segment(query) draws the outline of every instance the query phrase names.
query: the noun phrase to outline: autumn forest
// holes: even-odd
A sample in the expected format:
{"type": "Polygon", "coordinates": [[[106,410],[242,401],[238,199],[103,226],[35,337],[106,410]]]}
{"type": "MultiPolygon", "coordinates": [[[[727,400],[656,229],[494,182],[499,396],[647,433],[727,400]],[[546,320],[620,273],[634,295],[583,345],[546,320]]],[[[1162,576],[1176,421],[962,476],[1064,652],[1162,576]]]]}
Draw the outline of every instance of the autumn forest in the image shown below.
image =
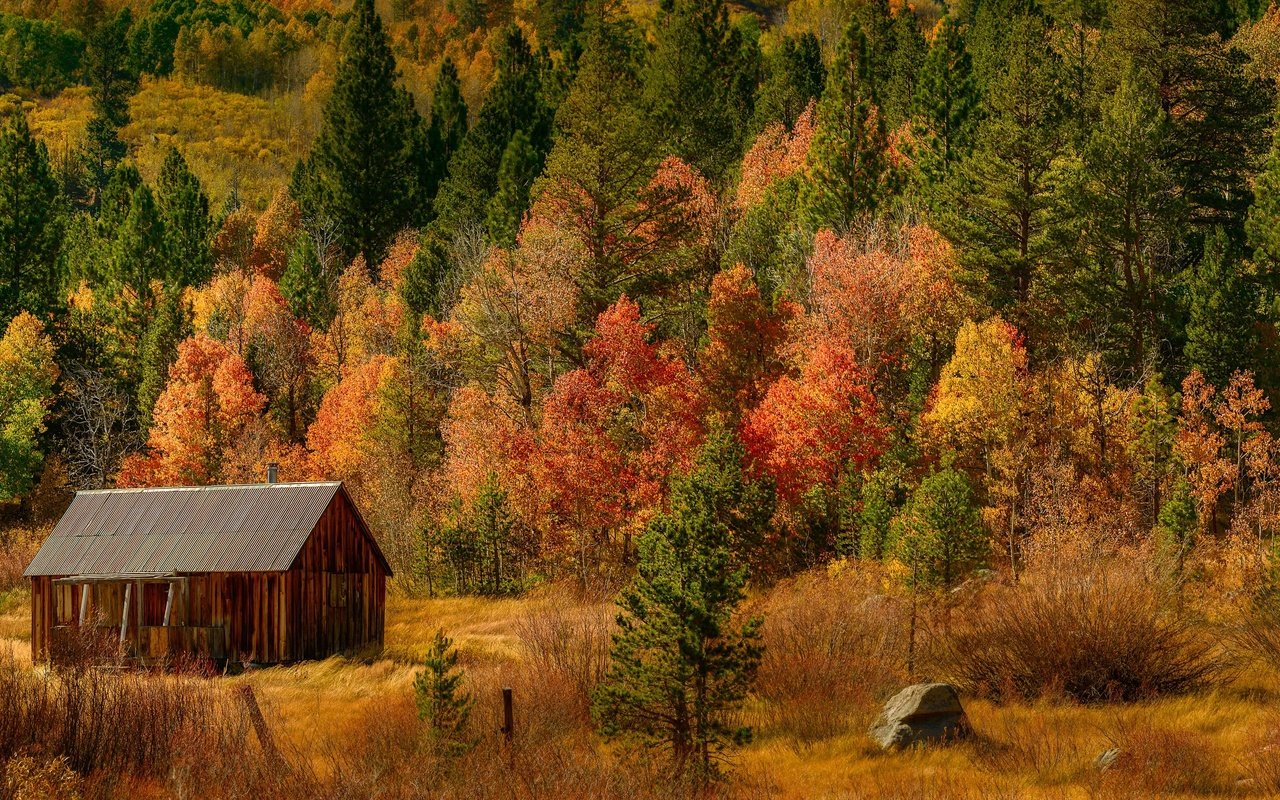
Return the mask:
{"type": "MultiPolygon", "coordinates": [[[[1076,737],[1096,705],[1280,688],[1280,300],[1280,8],[1260,0],[337,0],[0,0],[0,613],[25,614],[22,571],[76,489],[256,483],[276,464],[282,481],[342,480],[386,555],[399,608],[606,607],[599,657],[566,702],[592,762],[601,741],[643,745],[695,792],[804,797],[809,777],[760,777],[749,748],[739,779],[729,755],[761,735],[817,742],[866,729],[862,715],[909,682],[943,678],[974,699],[990,745],[1014,704],[1050,697],[1074,704],[1058,721],[1076,737]],[[687,731],[656,711],[653,691],[705,675],[687,731]],[[847,681],[849,669],[864,676],[844,699],[855,720],[817,722],[828,680],[847,681]],[[841,637],[822,666],[780,629],[841,637]],[[700,642],[688,674],[652,655],[675,643],[700,642]]],[[[1256,727],[1280,744],[1280,719],[1224,734],[1206,722],[1196,729],[1223,757],[1168,786],[1170,766],[1205,748],[1177,717],[1162,738],[1131,728],[1109,740],[1134,763],[1104,773],[998,750],[1026,793],[1087,784],[1110,798],[1280,789],[1280,762],[1227,768],[1256,727]]],[[[501,770],[473,753],[462,670],[493,656],[462,632],[462,661],[443,632],[405,645],[404,662],[423,667],[416,714],[434,731],[435,784],[470,798],[446,766],[501,770]]],[[[829,797],[993,796],[987,752],[975,750],[953,784],[840,795],[837,775],[829,797]]],[[[598,796],[649,796],[620,784],[630,756],[620,755],[598,796]]],[[[0,798],[23,796],[6,776],[0,732],[0,798]]]]}

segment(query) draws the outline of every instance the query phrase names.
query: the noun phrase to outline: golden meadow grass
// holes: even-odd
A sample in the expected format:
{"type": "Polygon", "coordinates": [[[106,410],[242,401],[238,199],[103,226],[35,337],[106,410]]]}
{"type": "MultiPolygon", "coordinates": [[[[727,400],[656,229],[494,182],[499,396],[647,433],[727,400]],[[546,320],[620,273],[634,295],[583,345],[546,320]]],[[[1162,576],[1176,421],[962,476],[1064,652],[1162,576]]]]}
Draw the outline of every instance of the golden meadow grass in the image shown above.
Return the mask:
{"type": "MultiPolygon", "coordinates": [[[[720,796],[751,798],[1116,798],[1271,797],[1280,793],[1280,688],[1273,670],[1255,665],[1217,689],[1147,701],[1085,705],[1060,699],[1009,702],[964,698],[977,737],[954,747],[881,754],[864,732],[882,701],[908,679],[891,664],[896,648],[857,607],[876,585],[824,573],[803,576],[753,599],[752,606],[770,613],[776,663],[764,667],[756,695],[743,714],[755,730],[755,741],[737,753],[720,796]],[[1125,752],[1119,765],[1104,775],[1092,765],[1099,753],[1116,745],[1125,752]],[[818,614],[804,601],[818,592],[841,597],[818,614]],[[811,683],[830,687],[825,697],[811,683]],[[835,658],[815,659],[820,650],[835,658]]],[[[572,675],[597,668],[583,644],[564,638],[566,630],[599,640],[613,611],[607,603],[576,601],[569,592],[550,589],[516,599],[455,598],[389,601],[386,648],[382,654],[303,663],[208,679],[212,692],[252,685],[291,770],[282,785],[263,783],[267,770],[239,788],[266,796],[358,796],[376,789],[390,797],[659,797],[664,795],[660,765],[596,739],[583,712],[583,689],[572,675]],[[417,662],[437,627],[455,638],[473,695],[475,751],[453,766],[435,763],[423,752],[412,698],[417,662]],[[499,692],[505,684],[516,689],[517,744],[514,764],[507,760],[499,732],[499,692]],[[546,654],[553,639],[561,650],[546,654]]],[[[26,602],[21,596],[0,612],[0,647],[30,670],[26,602]]],[[[195,770],[174,768],[169,777],[141,783],[165,796],[201,778],[195,770]]],[[[110,798],[119,790],[88,781],[86,791],[110,798]]]]}

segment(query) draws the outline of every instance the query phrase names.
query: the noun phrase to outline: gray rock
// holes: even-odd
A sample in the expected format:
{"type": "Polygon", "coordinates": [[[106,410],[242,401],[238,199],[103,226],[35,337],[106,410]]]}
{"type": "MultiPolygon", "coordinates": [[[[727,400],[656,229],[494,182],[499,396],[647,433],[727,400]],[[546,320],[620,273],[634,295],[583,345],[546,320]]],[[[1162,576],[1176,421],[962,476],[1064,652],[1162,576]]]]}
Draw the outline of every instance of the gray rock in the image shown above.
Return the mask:
{"type": "Polygon", "coordinates": [[[1100,772],[1104,772],[1111,768],[1121,756],[1122,752],[1120,748],[1116,747],[1112,747],[1104,751],[1095,759],[1094,764],[1095,768],[1100,772]]]}
{"type": "Polygon", "coordinates": [[[870,731],[871,736],[886,750],[933,742],[944,743],[969,736],[971,729],[955,688],[949,684],[935,683],[909,686],[889,700],[870,731]]]}

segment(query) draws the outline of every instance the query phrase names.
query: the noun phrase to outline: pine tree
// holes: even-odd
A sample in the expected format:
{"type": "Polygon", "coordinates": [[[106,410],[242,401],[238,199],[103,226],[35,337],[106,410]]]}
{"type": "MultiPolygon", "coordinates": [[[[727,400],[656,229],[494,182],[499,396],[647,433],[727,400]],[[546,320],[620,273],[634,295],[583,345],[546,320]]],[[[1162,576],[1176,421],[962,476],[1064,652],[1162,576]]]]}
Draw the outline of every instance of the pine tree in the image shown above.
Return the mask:
{"type": "Polygon", "coordinates": [[[132,309],[130,325],[134,333],[140,335],[143,325],[153,306],[153,282],[163,282],[168,277],[171,264],[168,255],[166,231],[151,189],[144,184],[137,186],[132,195],[128,212],[116,233],[112,248],[110,275],[111,288],[122,293],[123,302],[132,309]]]}
{"type": "Polygon", "coordinates": [[[585,34],[585,50],[579,59],[577,74],[556,115],[557,138],[533,193],[559,208],[565,220],[576,228],[590,260],[580,268],[580,322],[587,327],[624,291],[635,291],[630,279],[645,272],[644,247],[638,243],[645,213],[638,207],[638,198],[653,176],[662,154],[660,137],[643,106],[640,72],[643,44],[633,26],[624,21],[593,16],[585,34]]]}
{"type": "Polygon", "coordinates": [[[1193,548],[1198,527],[1198,516],[1196,504],[1190,485],[1184,477],[1179,477],[1173,484],[1168,498],[1161,508],[1158,517],[1155,533],[1157,552],[1175,573],[1180,572],[1185,559],[1193,548]]]}
{"type": "Polygon", "coordinates": [[[886,126],[889,130],[896,130],[910,119],[921,65],[930,49],[923,36],[918,18],[905,6],[893,19],[892,38],[892,51],[888,61],[886,81],[882,93],[881,106],[885,114],[886,126]]]}
{"type": "Polygon", "coordinates": [[[424,140],[416,134],[421,123],[408,92],[397,84],[398,75],[390,44],[372,0],[357,0],[343,45],[332,92],[325,105],[323,123],[307,159],[295,169],[291,190],[306,220],[323,220],[333,224],[344,259],[360,254],[374,274],[394,236],[420,219],[424,188],[418,185],[421,155],[414,150],[424,140]]]}
{"type": "Polygon", "coordinates": [[[804,187],[802,202],[813,228],[826,227],[842,232],[858,221],[873,215],[888,197],[891,183],[890,166],[886,157],[887,141],[883,116],[873,102],[873,67],[869,45],[858,20],[854,19],[845,31],[828,77],[828,86],[818,107],[817,125],[809,155],[810,182],[804,187]]]}
{"type": "Polygon", "coordinates": [[[1167,315],[1167,298],[1179,267],[1175,259],[1177,237],[1185,225],[1185,209],[1165,156],[1169,125],[1154,86],[1136,73],[1127,76],[1102,109],[1101,119],[1081,152],[1081,158],[1064,171],[1062,216],[1073,222],[1057,248],[1060,256],[1065,256],[1066,285],[1059,290],[1069,320],[1100,332],[1094,344],[1115,355],[1115,360],[1136,370],[1146,363],[1156,342],[1172,333],[1161,326],[1167,315]]]}
{"type": "Polygon", "coordinates": [[[896,43],[894,20],[890,12],[888,0],[866,0],[855,10],[855,16],[866,39],[869,67],[868,71],[870,82],[872,99],[877,107],[883,108],[885,101],[885,94],[892,72],[892,64],[896,43]]]}
{"type": "Polygon", "coordinates": [[[460,689],[466,674],[457,666],[458,654],[453,647],[453,641],[441,631],[437,629],[424,661],[424,670],[415,677],[414,686],[419,718],[427,722],[436,744],[444,755],[459,755],[470,748],[465,736],[474,701],[469,694],[460,689]]]}
{"type": "MultiPolygon", "coordinates": [[[[1044,266],[1054,231],[1054,185],[1052,169],[1065,144],[1062,101],[1058,78],[1059,62],[1049,47],[1044,20],[1030,13],[1015,20],[1007,44],[1006,69],[992,85],[983,105],[986,118],[976,133],[977,148],[954,177],[947,199],[948,210],[936,220],[945,235],[957,246],[971,283],[997,310],[1012,307],[1021,312],[1044,266]]],[[[1026,322],[1013,313],[1019,324],[1026,322]]]]}
{"type": "Polygon", "coordinates": [[[885,469],[880,469],[870,475],[862,485],[860,506],[857,516],[858,541],[855,548],[851,542],[844,549],[846,555],[856,555],[864,559],[880,560],[889,555],[893,520],[901,501],[901,482],[897,474],[885,469]]]}
{"type": "Polygon", "coordinates": [[[926,189],[939,185],[947,179],[955,165],[964,159],[972,149],[974,128],[976,124],[979,98],[973,80],[971,64],[957,20],[948,16],[942,22],[922,64],[917,78],[912,113],[919,146],[916,157],[918,171],[926,189]]]}
{"type": "Polygon", "coordinates": [[[169,147],[158,178],[155,197],[165,229],[169,254],[172,261],[169,276],[176,286],[200,286],[211,277],[213,264],[211,247],[212,223],[209,212],[209,202],[198,179],[190,170],[185,159],[176,148],[169,147]]]}
{"type": "Polygon", "coordinates": [[[512,25],[503,34],[497,56],[496,76],[473,125],[449,162],[448,175],[441,186],[435,202],[436,226],[449,238],[468,225],[482,225],[486,221],[489,201],[497,191],[498,176],[503,156],[517,131],[524,130],[534,150],[542,155],[549,150],[552,114],[543,99],[543,62],[532,50],[519,27],[512,25]]]}
{"type": "Polygon", "coordinates": [[[433,202],[441,184],[447,174],[449,161],[460,146],[468,131],[468,110],[461,92],[461,86],[456,66],[447,55],[442,62],[433,93],[427,137],[427,146],[431,164],[430,180],[425,188],[426,194],[433,202]]]}
{"type": "Polygon", "coordinates": [[[446,302],[446,285],[449,269],[449,259],[448,248],[439,231],[432,227],[423,232],[417,252],[406,269],[400,289],[401,295],[409,309],[417,316],[428,315],[436,319],[443,319],[447,317],[449,309],[446,302]]]}
{"type": "Polygon", "coordinates": [[[1251,369],[1256,342],[1256,290],[1251,280],[1244,273],[1234,247],[1224,231],[1218,227],[1206,238],[1204,254],[1191,279],[1189,316],[1186,328],[1185,358],[1189,367],[1200,370],[1211,385],[1224,387],[1234,371],[1251,369]]]}
{"type": "Polygon", "coordinates": [[[1245,227],[1249,245],[1253,251],[1253,259],[1263,286],[1273,298],[1280,289],[1280,114],[1278,114],[1271,148],[1263,169],[1255,179],[1253,204],[1248,211],[1245,227]]]}
{"type": "Polygon", "coordinates": [[[129,122],[129,98],[138,88],[137,76],[130,70],[127,37],[132,21],[131,11],[125,7],[119,13],[96,23],[86,39],[85,70],[94,112],[86,128],[86,142],[82,157],[87,175],[90,205],[97,205],[98,198],[116,167],[127,153],[127,147],[119,137],[119,130],[129,122]]]}
{"type": "Polygon", "coordinates": [[[638,573],[631,587],[623,593],[609,672],[594,696],[593,713],[606,738],[624,737],[670,753],[674,773],[701,786],[714,777],[725,749],[750,740],[750,729],[736,725],[731,715],[746,698],[762,655],[759,618],[750,619],[736,629],[731,618],[743,599],[747,571],[734,560],[731,527],[722,520],[723,502],[714,473],[702,467],[674,483],[669,512],[652,521],[641,540],[638,573]]]}
{"type": "Polygon", "coordinates": [[[529,205],[530,190],[542,167],[543,157],[533,146],[524,130],[520,130],[513,136],[504,152],[498,172],[497,191],[489,203],[487,218],[487,227],[494,243],[504,247],[514,247],[524,211],[529,205]]]}
{"type": "Polygon", "coordinates": [[[46,146],[32,136],[22,110],[14,110],[0,128],[0,327],[4,327],[23,309],[42,319],[53,310],[61,287],[59,259],[63,226],[58,185],[50,167],[46,146]]]}
{"type": "Polygon", "coordinates": [[[644,106],[650,110],[665,151],[676,155],[713,180],[719,179],[740,158],[754,100],[755,81],[741,81],[745,48],[755,45],[745,40],[740,30],[731,25],[724,0],[673,0],[663,5],[656,28],[657,41],[645,69],[644,106]]]}
{"type": "Polygon", "coordinates": [[[780,122],[790,130],[810,103],[821,95],[826,78],[826,71],[822,60],[820,44],[812,33],[806,32],[796,37],[785,37],[766,61],[766,77],[756,98],[751,127],[752,133],[757,134],[772,122],[780,122]]]}
{"type": "Polygon", "coordinates": [[[190,335],[190,323],[180,291],[167,291],[158,299],[155,315],[148,321],[141,345],[140,378],[136,399],[140,429],[144,432],[150,428],[152,412],[168,381],[169,369],[176,358],[178,345],[190,335]]]}
{"type": "Polygon", "coordinates": [[[1162,107],[1171,117],[1165,156],[1194,224],[1205,227],[1224,225],[1234,238],[1252,200],[1251,180],[1265,153],[1268,127],[1276,98],[1275,86],[1259,75],[1246,72],[1248,56],[1221,37],[1234,13],[1218,0],[1131,0],[1113,5],[1108,16],[1109,34],[1102,64],[1114,85],[1131,69],[1154,83],[1162,107]]]}
{"type": "Polygon", "coordinates": [[[893,533],[897,558],[910,569],[910,579],[913,585],[948,589],[958,583],[970,572],[984,563],[989,544],[968,479],[954,468],[946,467],[925,478],[912,494],[904,510],[895,521],[893,533]]]}
{"type": "Polygon", "coordinates": [[[289,306],[291,313],[319,330],[327,330],[336,310],[333,294],[333,285],[311,235],[304,231],[298,237],[290,251],[285,270],[281,277],[279,288],[289,306]]]}

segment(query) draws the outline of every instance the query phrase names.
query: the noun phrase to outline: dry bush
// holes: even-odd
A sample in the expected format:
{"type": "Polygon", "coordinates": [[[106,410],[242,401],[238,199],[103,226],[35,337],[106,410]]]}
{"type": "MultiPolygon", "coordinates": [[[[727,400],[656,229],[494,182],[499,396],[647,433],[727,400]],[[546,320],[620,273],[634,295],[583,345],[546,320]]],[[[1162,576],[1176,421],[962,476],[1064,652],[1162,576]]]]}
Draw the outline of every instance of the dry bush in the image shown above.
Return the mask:
{"type": "Polygon", "coordinates": [[[981,724],[982,737],[975,745],[982,766],[994,775],[1033,775],[1038,784],[1051,784],[1069,779],[1095,755],[1084,751],[1078,737],[1050,714],[1038,710],[1024,715],[1000,714],[997,719],[981,724]]]}
{"type": "Polygon", "coordinates": [[[804,743],[826,738],[870,720],[875,702],[898,689],[906,682],[906,610],[894,599],[877,593],[876,575],[867,568],[842,565],[822,573],[810,573],[775,589],[759,609],[765,619],[763,634],[765,649],[756,684],[756,692],[765,703],[765,724],[804,743]]]}
{"type": "Polygon", "coordinates": [[[1271,711],[1267,716],[1262,728],[1253,735],[1239,760],[1240,765],[1245,773],[1254,783],[1257,789],[1269,795],[1280,796],[1280,712],[1271,711]]]}
{"type": "Polygon", "coordinates": [[[1262,665],[1273,668],[1280,664],[1280,611],[1272,610],[1254,609],[1242,613],[1230,626],[1228,633],[1229,646],[1244,657],[1262,665]]]}
{"type": "Polygon", "coordinates": [[[517,620],[516,629],[527,655],[527,662],[540,684],[540,692],[552,700],[558,695],[568,711],[583,721],[589,721],[592,694],[609,668],[612,636],[616,627],[615,612],[612,605],[601,604],[573,607],[567,602],[553,602],[517,620]]]}
{"type": "Polygon", "coordinates": [[[1198,622],[1173,597],[1136,571],[1119,565],[1028,575],[1016,586],[994,588],[956,623],[934,654],[941,672],[969,691],[993,696],[1029,698],[1060,695],[1084,702],[1127,700],[1193,691],[1228,679],[1231,664],[1198,622]]]}
{"type": "Polygon", "coordinates": [[[1227,785],[1218,771],[1215,749],[1209,737],[1194,731],[1143,725],[1128,726],[1111,733],[1109,737],[1120,754],[1112,765],[1096,777],[1093,795],[1102,798],[1146,798],[1192,794],[1213,794],[1226,789],[1227,785]]]}
{"type": "Polygon", "coordinates": [[[41,759],[27,754],[12,759],[5,763],[0,761],[0,798],[7,800],[45,800],[50,797],[62,800],[78,800],[82,797],[83,781],[68,765],[64,758],[41,759]]]}
{"type": "Polygon", "coordinates": [[[23,574],[48,534],[49,529],[12,528],[6,531],[0,531],[0,595],[12,590],[26,587],[27,582],[23,574]]]}
{"type": "Polygon", "coordinates": [[[0,731],[0,761],[35,749],[48,757],[61,757],[74,771],[85,776],[95,770],[130,776],[162,776],[176,763],[185,746],[204,751],[216,744],[228,744],[243,753],[248,726],[244,712],[232,697],[200,680],[135,672],[114,672],[92,669],[40,673],[18,663],[11,653],[0,653],[0,731]]]}

